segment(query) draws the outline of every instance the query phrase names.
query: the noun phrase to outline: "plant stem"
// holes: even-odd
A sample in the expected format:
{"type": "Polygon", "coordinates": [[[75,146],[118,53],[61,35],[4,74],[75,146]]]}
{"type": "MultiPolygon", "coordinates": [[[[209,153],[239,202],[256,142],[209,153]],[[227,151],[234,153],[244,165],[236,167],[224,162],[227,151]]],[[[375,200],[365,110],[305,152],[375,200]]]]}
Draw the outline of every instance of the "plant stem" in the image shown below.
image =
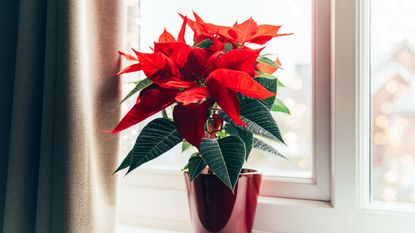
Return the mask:
{"type": "Polygon", "coordinates": [[[217,131],[220,132],[219,135],[219,139],[223,138],[221,136],[221,134],[223,130],[223,123],[222,123],[219,130],[217,131]]]}
{"type": "Polygon", "coordinates": [[[169,119],[167,112],[164,108],[162,111],[162,114],[163,118],[168,119],[169,119]]]}

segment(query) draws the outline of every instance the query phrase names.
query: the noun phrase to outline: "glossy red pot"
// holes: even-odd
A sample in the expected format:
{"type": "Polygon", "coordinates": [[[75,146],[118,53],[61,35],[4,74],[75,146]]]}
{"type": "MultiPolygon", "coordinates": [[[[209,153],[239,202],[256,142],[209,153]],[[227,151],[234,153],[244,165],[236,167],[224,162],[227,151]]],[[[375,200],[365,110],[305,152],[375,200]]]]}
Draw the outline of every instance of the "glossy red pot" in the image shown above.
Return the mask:
{"type": "Polygon", "coordinates": [[[185,172],[185,178],[187,190],[191,219],[193,227],[195,233],[251,233],[253,225],[262,176],[262,173],[251,169],[243,169],[236,186],[234,194],[214,175],[206,169],[192,182],[190,182],[189,174],[185,172]]]}

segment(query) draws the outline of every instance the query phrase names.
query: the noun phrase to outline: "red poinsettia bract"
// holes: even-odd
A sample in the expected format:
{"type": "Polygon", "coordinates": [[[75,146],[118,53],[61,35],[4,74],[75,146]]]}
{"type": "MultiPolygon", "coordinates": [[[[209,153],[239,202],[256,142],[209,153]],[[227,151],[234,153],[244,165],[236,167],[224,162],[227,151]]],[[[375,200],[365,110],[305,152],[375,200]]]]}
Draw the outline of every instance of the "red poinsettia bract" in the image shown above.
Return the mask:
{"type": "Polygon", "coordinates": [[[277,34],[281,26],[265,25],[259,25],[251,18],[240,24],[235,23],[232,27],[222,26],[204,22],[198,15],[194,13],[195,20],[191,20],[182,15],[183,23],[177,38],[164,29],[159,38],[158,42],[154,43],[153,52],[149,53],[142,53],[134,50],[134,55],[119,53],[127,59],[136,63],[121,70],[117,75],[139,71],[143,71],[146,76],[153,83],[141,91],[134,106],[111,132],[116,133],[138,123],[156,113],[171,105],[176,104],[173,111],[173,117],[177,130],[181,136],[194,146],[199,147],[202,138],[211,137],[221,124],[217,111],[221,108],[237,125],[246,125],[240,116],[240,110],[237,92],[249,98],[266,99],[276,94],[269,91],[255,80],[256,69],[267,73],[274,72],[273,68],[257,62],[258,57],[262,49],[252,49],[247,46],[247,43],[264,44],[273,38],[289,34],[277,34]],[[185,34],[186,26],[190,27],[194,32],[195,45],[191,46],[185,43],[185,34]],[[207,119],[213,119],[213,124],[206,128],[207,119]]]}

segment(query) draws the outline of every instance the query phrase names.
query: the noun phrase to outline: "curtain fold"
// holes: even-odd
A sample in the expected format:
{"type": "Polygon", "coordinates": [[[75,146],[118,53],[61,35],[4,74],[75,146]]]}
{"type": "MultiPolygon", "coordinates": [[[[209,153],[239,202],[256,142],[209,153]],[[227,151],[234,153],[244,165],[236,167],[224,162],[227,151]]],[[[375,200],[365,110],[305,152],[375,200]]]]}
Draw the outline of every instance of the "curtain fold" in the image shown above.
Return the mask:
{"type": "Polygon", "coordinates": [[[111,129],[119,118],[120,82],[112,76],[118,69],[118,57],[116,51],[122,49],[124,26],[124,10],[123,1],[101,0],[88,1],[84,0],[0,0],[0,61],[0,231],[7,233],[56,233],[72,233],[115,232],[116,178],[112,173],[117,164],[118,136],[104,134],[102,130],[111,129]]]}

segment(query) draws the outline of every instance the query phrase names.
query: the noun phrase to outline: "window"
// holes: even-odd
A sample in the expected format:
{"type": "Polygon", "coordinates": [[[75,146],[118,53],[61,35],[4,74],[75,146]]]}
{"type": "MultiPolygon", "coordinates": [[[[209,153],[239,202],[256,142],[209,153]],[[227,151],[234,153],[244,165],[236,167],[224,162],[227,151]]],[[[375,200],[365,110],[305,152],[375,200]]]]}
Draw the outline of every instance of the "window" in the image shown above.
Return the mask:
{"type": "MultiPolygon", "coordinates": [[[[329,136],[329,70],[329,25],[327,20],[323,23],[324,17],[319,18],[323,22],[317,27],[313,27],[314,9],[313,2],[309,0],[285,1],[263,0],[255,2],[249,1],[211,1],[207,7],[204,1],[173,1],[163,2],[163,8],[159,7],[160,1],[139,0],[129,0],[128,5],[128,22],[127,47],[137,47],[144,51],[148,51],[155,38],[159,36],[163,27],[174,34],[181,27],[181,20],[176,12],[190,13],[195,10],[208,21],[220,24],[232,24],[235,19],[239,21],[252,17],[260,23],[267,23],[284,25],[283,30],[294,32],[293,36],[274,39],[267,47],[265,53],[275,54],[275,58],[282,60],[284,69],[279,72],[278,77],[287,86],[279,90],[278,96],[290,108],[291,116],[277,112],[273,114],[283,133],[287,142],[288,146],[284,146],[278,143],[271,144],[289,158],[286,160],[255,150],[246,166],[262,170],[267,178],[262,190],[263,195],[272,196],[287,196],[299,198],[329,200],[328,144],[329,136]],[[275,189],[278,180],[282,181],[278,185],[283,185],[285,189],[275,189]],[[315,56],[317,51],[320,55],[318,61],[315,56]],[[320,43],[314,43],[318,35],[320,43]],[[242,4],[244,8],[233,7],[242,4]],[[326,90],[317,92],[316,88],[326,90]],[[217,5],[223,6],[218,9],[217,5]]],[[[187,162],[189,156],[192,152],[181,153],[181,146],[177,146],[165,154],[142,166],[141,170],[151,171],[178,172],[187,162]]],[[[122,154],[126,155],[132,146],[139,131],[148,121],[146,121],[122,134],[122,154]]],[[[132,89],[131,81],[126,76],[123,87],[124,96],[132,89]]],[[[129,103],[122,106],[124,114],[128,109],[127,105],[131,106],[135,100],[131,99],[129,103]]],[[[192,34],[188,27],[187,41],[192,41],[192,34]]],[[[321,10],[320,16],[324,16],[325,11],[321,10]]]]}
{"type": "MultiPolygon", "coordinates": [[[[163,1],[163,8],[160,8],[160,1],[141,0],[127,0],[128,14],[127,47],[133,47],[145,51],[160,34],[160,29],[165,27],[172,33],[178,30],[181,23],[176,12],[192,13],[192,8],[207,20],[220,24],[232,24],[235,18],[240,21],[252,16],[260,23],[282,24],[284,30],[295,33],[294,36],[272,40],[265,52],[275,54],[283,63],[284,70],[279,73],[279,78],[287,87],[280,90],[279,96],[290,108],[292,115],[288,117],[280,113],[274,114],[288,143],[288,148],[277,144],[272,145],[283,151],[289,159],[288,161],[258,152],[251,156],[249,166],[264,170],[265,177],[260,195],[321,200],[328,201],[330,197],[329,173],[330,103],[330,68],[329,8],[327,4],[315,4],[320,1],[301,0],[291,1],[280,0],[242,1],[238,0],[228,1],[213,0],[207,7],[205,1],[163,1]],[[245,7],[234,7],[238,5],[245,7]]],[[[179,191],[176,202],[185,203],[183,178],[180,169],[188,161],[188,155],[180,153],[179,145],[166,154],[145,165],[134,173],[122,179],[120,200],[122,220],[141,213],[130,209],[130,203],[126,202],[135,194],[146,193],[152,199],[156,197],[158,189],[179,191]]],[[[138,132],[147,122],[143,122],[134,128],[122,133],[122,155],[127,154],[134,142],[138,132]]],[[[130,77],[123,77],[123,86],[124,96],[132,89],[130,77]]],[[[179,213],[166,213],[182,220],[188,216],[186,211],[179,213]]],[[[157,216],[157,208],[154,208],[142,217],[157,216]]],[[[124,114],[135,100],[131,99],[129,103],[122,105],[124,114]]],[[[132,73],[131,78],[136,81],[137,75],[132,73]]],[[[191,32],[186,40],[191,41],[191,32]]],[[[168,200],[170,206],[175,202],[168,200]]]]}
{"type": "MultiPolygon", "coordinates": [[[[287,156],[290,160],[285,160],[256,151],[249,161],[248,166],[260,169],[267,175],[275,176],[312,178],[313,161],[312,128],[312,93],[313,89],[312,70],[312,32],[311,23],[312,5],[310,0],[284,1],[263,0],[258,2],[248,1],[225,1],[215,0],[206,5],[206,1],[172,1],[162,2],[164,7],[160,8],[160,1],[141,0],[137,15],[132,14],[129,18],[135,17],[131,24],[133,28],[129,37],[139,40],[139,48],[143,51],[149,51],[153,41],[161,34],[163,27],[174,34],[180,29],[181,21],[177,12],[190,15],[193,9],[208,21],[225,25],[231,25],[235,20],[242,21],[252,16],[261,23],[279,24],[284,25],[282,30],[294,32],[294,36],[278,38],[271,42],[264,52],[274,54],[282,60],[284,69],[279,72],[279,79],[288,87],[279,89],[279,97],[291,110],[291,116],[281,113],[273,113],[289,146],[283,146],[277,142],[272,145],[287,156]],[[233,7],[236,5],[243,5],[243,8],[233,7]]],[[[179,146],[168,153],[145,165],[148,168],[157,168],[177,170],[184,166],[187,162],[189,153],[181,154],[179,146]]],[[[137,131],[132,131],[124,148],[126,153],[131,146],[128,141],[134,142],[137,131]]],[[[192,34],[188,27],[187,42],[192,41],[192,34]]],[[[132,1],[132,6],[138,6],[137,1],[132,1]]],[[[125,90],[130,88],[126,85],[125,90]]]]}
{"type": "MultiPolygon", "coordinates": [[[[310,156],[311,174],[292,166],[283,173],[268,172],[263,183],[254,228],[257,232],[346,233],[413,233],[415,226],[415,208],[410,205],[385,205],[384,188],[392,185],[390,181],[403,178],[401,174],[387,173],[397,165],[405,167],[413,161],[403,154],[395,163],[383,155],[389,148],[378,150],[373,145],[375,138],[376,109],[388,109],[387,105],[376,107],[374,94],[374,82],[382,75],[374,72],[382,60],[388,58],[384,41],[392,38],[407,38],[401,31],[412,32],[410,16],[406,16],[405,11],[411,12],[411,1],[405,0],[400,3],[384,0],[375,1],[363,0],[271,0],[249,1],[249,7],[238,1],[220,1],[218,12],[228,9],[239,11],[249,8],[248,16],[258,14],[258,21],[267,20],[263,15],[253,10],[269,4],[265,9],[288,22],[277,22],[285,25],[287,31],[296,26],[289,24],[296,20],[303,26],[309,24],[308,44],[310,51],[309,67],[300,76],[295,64],[308,62],[291,57],[295,52],[275,49],[287,65],[285,75],[293,80],[299,78],[303,83],[301,88],[308,88],[311,103],[303,102],[306,108],[304,121],[311,121],[310,139],[304,139],[309,145],[310,154],[298,152],[300,156],[310,156]],[[389,21],[393,23],[393,29],[382,29],[389,21]],[[380,157],[386,158],[385,162],[376,163],[380,157]],[[401,25],[407,25],[410,29],[402,29],[401,25]],[[295,20],[288,19],[293,12],[295,20]],[[395,15],[406,20],[394,19],[395,15]],[[278,8],[284,10],[279,15],[278,8]],[[305,82],[311,79],[311,84],[305,82]]],[[[174,230],[181,232],[189,232],[189,219],[186,196],[183,187],[183,179],[178,169],[188,158],[175,153],[163,157],[176,162],[175,155],[182,160],[172,168],[164,166],[162,159],[122,179],[119,198],[121,223],[174,230]]],[[[174,12],[165,14],[170,18],[176,17],[176,10],[189,13],[192,8],[208,19],[217,22],[233,20],[235,14],[209,14],[209,8],[198,10],[198,1],[163,1],[164,11],[173,8],[174,12]]],[[[159,9],[152,9],[148,2],[160,2],[151,0],[130,0],[132,6],[142,6],[135,19],[131,20],[135,27],[144,27],[146,18],[173,31],[179,26],[162,24],[165,20],[157,19],[159,9]]],[[[393,186],[396,197],[391,201],[409,202],[412,194],[399,181],[393,186]]],[[[286,94],[286,98],[301,99],[294,91],[297,84],[287,84],[286,94]]],[[[403,124],[396,117],[392,119],[380,118],[378,125],[403,124]]],[[[394,83],[388,87],[398,94],[405,93],[398,84],[399,91],[394,83]]],[[[161,32],[157,31],[147,37],[153,39],[161,32]]],[[[405,172],[400,167],[394,171],[405,172]]],[[[259,159],[255,166],[262,166],[259,159]]],[[[391,132],[392,136],[402,132],[391,132]]],[[[401,55],[405,61],[408,55],[401,55]]],[[[388,190],[386,197],[392,196],[388,190]]],[[[297,133],[307,131],[291,131],[297,133]]],[[[407,176],[414,179],[414,175],[407,176]]],[[[208,1],[212,4],[217,1],[208,1]]]]}
{"type": "Polygon", "coordinates": [[[415,2],[410,0],[403,0],[398,3],[388,0],[379,0],[371,2],[371,70],[372,128],[372,197],[374,201],[415,203],[415,32],[414,28],[415,22],[415,2]]]}

